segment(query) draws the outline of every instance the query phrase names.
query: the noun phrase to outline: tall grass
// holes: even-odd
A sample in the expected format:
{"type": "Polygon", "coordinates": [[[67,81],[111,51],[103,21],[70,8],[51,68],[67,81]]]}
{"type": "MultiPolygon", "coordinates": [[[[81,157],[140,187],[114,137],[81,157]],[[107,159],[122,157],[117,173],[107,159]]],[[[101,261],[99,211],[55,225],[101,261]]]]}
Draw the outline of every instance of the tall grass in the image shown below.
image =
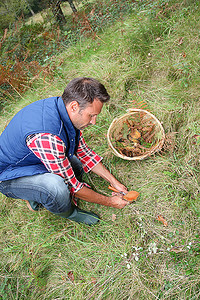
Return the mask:
{"type": "MultiPolygon", "coordinates": [[[[104,106],[96,125],[84,131],[84,135],[88,144],[97,152],[104,157],[104,162],[114,175],[130,189],[138,190],[141,195],[139,200],[121,211],[81,201],[80,206],[99,214],[102,220],[97,226],[89,227],[58,218],[46,211],[35,213],[30,212],[23,201],[11,199],[1,195],[1,271],[0,275],[1,287],[0,294],[2,299],[168,299],[198,299],[200,295],[199,288],[199,250],[199,215],[199,136],[199,61],[199,5],[197,1],[137,1],[134,12],[125,19],[113,25],[93,39],[81,40],[74,46],[50,60],[49,65],[54,74],[54,78],[40,78],[15,107],[5,109],[1,125],[1,131],[8,120],[20,109],[29,103],[38,99],[61,94],[65,86],[72,78],[80,76],[90,76],[99,79],[107,88],[111,96],[110,103],[104,106]],[[167,138],[166,144],[162,152],[140,162],[129,162],[116,157],[108,147],[106,137],[107,130],[114,117],[122,115],[130,107],[136,106],[141,101],[145,102],[149,110],[162,122],[167,138]],[[161,214],[168,223],[166,227],[156,218],[161,214]]],[[[106,183],[95,175],[91,174],[84,179],[97,191],[109,194],[106,183]]]]}

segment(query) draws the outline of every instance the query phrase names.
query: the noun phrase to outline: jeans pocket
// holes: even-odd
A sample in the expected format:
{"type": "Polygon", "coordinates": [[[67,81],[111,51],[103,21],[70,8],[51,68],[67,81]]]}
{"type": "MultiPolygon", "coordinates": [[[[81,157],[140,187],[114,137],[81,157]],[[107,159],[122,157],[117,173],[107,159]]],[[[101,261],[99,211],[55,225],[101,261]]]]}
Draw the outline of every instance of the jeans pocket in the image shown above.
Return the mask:
{"type": "Polygon", "coordinates": [[[10,191],[9,192],[8,184],[7,186],[6,182],[2,182],[4,181],[0,182],[0,192],[6,196],[6,197],[11,198],[16,198],[14,199],[18,198],[10,191]]]}

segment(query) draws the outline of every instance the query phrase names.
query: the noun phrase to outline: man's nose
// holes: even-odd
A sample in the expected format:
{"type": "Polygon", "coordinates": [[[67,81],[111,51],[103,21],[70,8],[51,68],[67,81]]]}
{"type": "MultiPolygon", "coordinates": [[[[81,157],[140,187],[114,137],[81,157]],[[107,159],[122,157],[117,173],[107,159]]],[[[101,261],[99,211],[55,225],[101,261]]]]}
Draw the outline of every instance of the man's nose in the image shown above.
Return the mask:
{"type": "Polygon", "coordinates": [[[96,116],[93,116],[90,122],[90,124],[95,125],[96,123],[96,116]]]}

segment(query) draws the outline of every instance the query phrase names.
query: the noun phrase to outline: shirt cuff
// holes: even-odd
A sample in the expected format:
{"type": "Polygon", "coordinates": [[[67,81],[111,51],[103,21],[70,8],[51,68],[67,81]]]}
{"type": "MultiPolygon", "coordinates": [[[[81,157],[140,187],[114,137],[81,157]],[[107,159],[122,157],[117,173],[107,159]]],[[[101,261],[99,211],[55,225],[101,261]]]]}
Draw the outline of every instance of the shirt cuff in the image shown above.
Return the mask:
{"type": "Polygon", "coordinates": [[[70,186],[70,193],[73,195],[76,193],[85,186],[89,188],[92,188],[86,183],[79,182],[79,183],[75,189],[73,186],[70,186]]]}

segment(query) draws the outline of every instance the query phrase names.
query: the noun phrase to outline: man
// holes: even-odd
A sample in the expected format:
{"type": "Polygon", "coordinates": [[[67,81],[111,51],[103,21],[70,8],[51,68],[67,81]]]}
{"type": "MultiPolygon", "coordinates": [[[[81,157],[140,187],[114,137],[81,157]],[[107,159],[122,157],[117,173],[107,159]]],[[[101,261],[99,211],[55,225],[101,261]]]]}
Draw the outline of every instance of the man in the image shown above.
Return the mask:
{"type": "Polygon", "coordinates": [[[43,207],[51,212],[60,216],[80,223],[84,223],[90,225],[97,223],[99,218],[96,214],[84,211],[73,205],[71,200],[74,196],[86,201],[121,209],[128,203],[118,195],[114,195],[110,197],[105,196],[94,191],[86,184],[81,181],[83,172],[87,172],[91,171],[97,174],[106,180],[119,191],[127,192],[126,187],[119,182],[102,164],[102,158],[93,151],[89,149],[84,140],[81,130],[88,126],[96,124],[96,119],[102,108],[104,103],[108,101],[110,97],[102,84],[93,78],[76,78],[71,81],[65,89],[62,97],[53,97],[37,101],[27,106],[17,113],[0,136],[0,192],[9,197],[22,199],[27,201],[32,210],[38,210],[43,207]]]}

